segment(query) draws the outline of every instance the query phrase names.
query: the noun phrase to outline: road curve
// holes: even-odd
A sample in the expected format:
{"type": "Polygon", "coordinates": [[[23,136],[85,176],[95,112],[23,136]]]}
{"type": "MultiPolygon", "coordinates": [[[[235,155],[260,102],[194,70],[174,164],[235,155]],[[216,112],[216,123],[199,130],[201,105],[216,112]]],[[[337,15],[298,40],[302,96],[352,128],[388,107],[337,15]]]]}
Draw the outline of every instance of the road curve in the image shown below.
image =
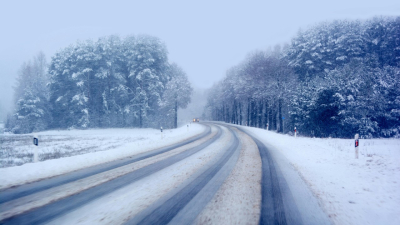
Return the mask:
{"type": "MultiPolygon", "coordinates": [[[[268,150],[264,144],[259,140],[244,130],[245,129],[237,128],[248,135],[253,139],[257,146],[259,150],[262,162],[262,177],[261,190],[262,194],[261,211],[259,223],[262,224],[287,224],[286,214],[284,208],[282,197],[281,186],[280,188],[278,177],[273,160],[268,150]]],[[[296,218],[298,220],[290,220],[292,221],[296,221],[296,224],[301,224],[303,223],[296,218]]],[[[284,179],[282,176],[280,179],[284,179]]]]}
{"type": "Polygon", "coordinates": [[[151,157],[164,153],[185,145],[192,143],[205,137],[211,134],[211,127],[205,124],[206,128],[205,131],[200,134],[188,139],[178,143],[143,153],[121,160],[117,160],[83,169],[65,174],[43,180],[15,187],[9,188],[5,190],[1,190],[0,195],[0,204],[29,195],[42,191],[55,187],[91,176],[120,167],[151,157]]]}
{"type": "MultiPolygon", "coordinates": [[[[0,198],[6,199],[0,205],[0,213],[6,209],[8,203],[26,198],[28,203],[30,197],[63,185],[80,179],[84,180],[125,166],[136,167],[137,163],[156,158],[144,166],[113,178],[105,182],[54,201],[39,207],[5,218],[0,224],[40,224],[71,217],[73,211],[78,211],[85,206],[90,206],[97,202],[103,203],[104,196],[126,189],[130,189],[134,183],[139,183],[146,179],[153,185],[161,185],[157,182],[160,172],[179,168],[172,166],[182,163],[192,163],[189,159],[198,158],[207,151],[215,151],[211,158],[203,164],[199,164],[194,171],[185,177],[183,182],[179,183],[171,189],[166,188],[167,192],[155,197],[153,201],[139,209],[130,216],[123,220],[126,224],[188,224],[199,223],[198,217],[204,210],[206,206],[212,205],[217,193],[231,174],[240,157],[246,150],[242,145],[243,140],[251,140],[243,143],[252,143],[248,149],[252,149],[257,155],[258,161],[257,165],[259,178],[253,182],[257,187],[255,202],[252,206],[256,212],[249,223],[254,224],[308,224],[303,221],[284,176],[269,149],[251,133],[241,127],[222,123],[202,123],[209,128],[200,135],[180,143],[162,148],[126,159],[71,174],[65,175],[64,180],[58,177],[40,182],[36,187],[32,184],[21,186],[6,194],[1,193],[0,198]],[[33,190],[29,189],[33,185],[33,190]]],[[[218,224],[224,221],[213,221],[209,224],[218,224]]]]}
{"type": "Polygon", "coordinates": [[[240,147],[240,143],[236,133],[232,128],[227,127],[233,138],[232,142],[223,150],[223,155],[219,158],[217,162],[213,162],[207,169],[196,177],[188,184],[186,184],[182,187],[172,196],[165,200],[161,200],[162,203],[157,202],[144,211],[127,222],[126,224],[168,224],[172,219],[174,224],[191,224],[207,203],[214,195],[232,169],[237,160],[240,147]],[[187,206],[194,198],[198,198],[194,202],[193,206],[187,207],[187,206]],[[234,163],[226,165],[231,158],[234,163]],[[227,167],[225,171],[219,173],[223,167],[227,167]],[[216,175],[219,178],[211,182],[216,175]],[[180,213],[181,217],[175,217],[180,213]],[[184,213],[180,212],[185,209],[184,213]]]}
{"type": "MultiPolygon", "coordinates": [[[[76,194],[44,206],[0,221],[1,224],[40,224],[66,213],[108,193],[116,190],[124,186],[141,179],[167,167],[172,164],[184,159],[201,150],[220,138],[221,134],[221,129],[217,126],[217,132],[213,135],[209,135],[209,128],[201,137],[206,140],[198,145],[178,154],[130,173],[116,178],[109,182],[99,185],[76,194]]],[[[146,154],[147,158],[164,153],[172,149],[171,145],[146,154]]],[[[173,146],[176,148],[199,139],[196,137],[173,146]]],[[[135,162],[141,160],[144,156],[140,155],[126,161],[133,161],[135,162]]],[[[7,202],[0,205],[0,211],[8,210],[7,202]]],[[[127,164],[125,161],[123,165],[127,164]]]]}

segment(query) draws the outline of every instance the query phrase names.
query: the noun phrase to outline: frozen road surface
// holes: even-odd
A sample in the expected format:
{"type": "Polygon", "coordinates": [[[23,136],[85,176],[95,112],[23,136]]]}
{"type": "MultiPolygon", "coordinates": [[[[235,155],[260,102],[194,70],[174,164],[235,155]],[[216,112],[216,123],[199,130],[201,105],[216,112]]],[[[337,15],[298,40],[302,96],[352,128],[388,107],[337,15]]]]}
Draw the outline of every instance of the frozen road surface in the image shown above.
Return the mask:
{"type": "Polygon", "coordinates": [[[70,172],[46,179],[1,190],[0,195],[0,224],[209,224],[331,224],[330,220],[320,207],[318,201],[298,174],[285,159],[274,153],[252,134],[238,126],[215,123],[203,123],[205,130],[194,136],[169,145],[134,154],[124,158],[70,172]]]}

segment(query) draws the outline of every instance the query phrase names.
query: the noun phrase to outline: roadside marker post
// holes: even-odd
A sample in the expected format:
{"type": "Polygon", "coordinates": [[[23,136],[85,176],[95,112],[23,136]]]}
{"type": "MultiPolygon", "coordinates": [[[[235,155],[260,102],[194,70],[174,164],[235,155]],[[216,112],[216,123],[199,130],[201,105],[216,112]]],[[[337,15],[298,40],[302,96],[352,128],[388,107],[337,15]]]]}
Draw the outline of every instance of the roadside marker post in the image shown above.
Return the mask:
{"type": "Polygon", "coordinates": [[[295,126],[294,129],[294,133],[295,139],[297,135],[297,131],[295,126]]]}
{"type": "Polygon", "coordinates": [[[187,124],[187,131],[189,131],[189,124],[187,124]]]}
{"type": "Polygon", "coordinates": [[[268,130],[268,126],[269,124],[267,122],[266,126],[266,130],[268,130]]]}
{"type": "Polygon", "coordinates": [[[33,134],[33,138],[34,150],[34,154],[33,161],[34,163],[38,162],[38,141],[39,143],[38,138],[39,137],[35,134],[33,134]]]}
{"type": "Polygon", "coordinates": [[[160,128],[161,132],[161,139],[163,139],[163,127],[160,128]]]}
{"type": "Polygon", "coordinates": [[[359,149],[358,150],[359,142],[359,134],[356,134],[355,137],[355,158],[358,159],[358,155],[359,149]]]}

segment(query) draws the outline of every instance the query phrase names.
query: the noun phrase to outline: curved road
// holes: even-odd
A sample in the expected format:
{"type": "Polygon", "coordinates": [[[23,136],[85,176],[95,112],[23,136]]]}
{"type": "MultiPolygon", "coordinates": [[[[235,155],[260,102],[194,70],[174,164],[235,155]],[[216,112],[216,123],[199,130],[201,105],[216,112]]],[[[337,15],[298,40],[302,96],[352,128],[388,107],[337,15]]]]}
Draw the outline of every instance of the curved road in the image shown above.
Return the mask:
{"type": "MultiPolygon", "coordinates": [[[[136,190],[136,185],[151,185],[159,191],[156,199],[145,202],[136,202],[132,198],[132,203],[135,207],[126,214],[121,213],[122,218],[111,223],[142,224],[187,224],[200,223],[198,219],[204,209],[211,206],[217,202],[218,194],[222,187],[228,186],[227,181],[232,174],[239,161],[243,161],[243,158],[250,145],[258,148],[261,165],[252,165],[261,167],[260,182],[253,185],[260,185],[260,193],[255,193],[253,214],[248,219],[247,224],[327,224],[329,220],[305,221],[298,208],[300,203],[293,197],[293,193],[273,156],[263,142],[254,137],[241,127],[218,123],[203,123],[205,130],[202,134],[173,145],[157,149],[122,160],[119,160],[33,183],[5,190],[0,193],[0,224],[36,224],[68,222],[81,214],[107,201],[109,197],[126,190],[136,190]],[[158,183],[160,176],[170,176],[170,183],[158,183]],[[250,140],[255,144],[251,145],[250,140]]],[[[222,224],[223,220],[209,220],[208,224],[222,224]]],[[[92,220],[87,223],[100,223],[104,218],[98,221],[92,220]]],[[[101,212],[95,211],[88,214],[93,215],[101,212]]],[[[236,205],[232,208],[241,207],[236,205]]],[[[239,183],[234,185],[243,185],[239,183]]]]}

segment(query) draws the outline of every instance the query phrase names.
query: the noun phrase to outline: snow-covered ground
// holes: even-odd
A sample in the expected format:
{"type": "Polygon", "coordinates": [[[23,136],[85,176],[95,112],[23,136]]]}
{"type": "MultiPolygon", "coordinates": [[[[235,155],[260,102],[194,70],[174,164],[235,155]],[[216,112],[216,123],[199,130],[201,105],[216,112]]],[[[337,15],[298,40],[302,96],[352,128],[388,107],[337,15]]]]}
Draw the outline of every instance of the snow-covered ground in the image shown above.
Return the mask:
{"type": "Polygon", "coordinates": [[[73,171],[79,169],[123,158],[175,143],[199,134],[204,131],[205,127],[197,124],[191,124],[189,128],[183,126],[177,129],[163,130],[163,138],[161,138],[160,130],[152,129],[105,129],[83,130],[59,131],[47,131],[38,133],[39,137],[39,163],[31,163],[32,161],[34,150],[32,142],[32,135],[0,135],[1,142],[0,159],[1,167],[5,167],[10,164],[13,165],[10,161],[18,161],[25,164],[5,168],[0,168],[0,189],[22,184],[73,171]]]}
{"type": "Polygon", "coordinates": [[[359,158],[355,159],[354,139],[328,139],[297,137],[282,135],[277,133],[256,128],[245,128],[253,133],[257,137],[279,154],[281,153],[290,162],[310,188],[314,195],[318,198],[323,209],[334,224],[400,224],[400,139],[360,139],[359,158]]]}

